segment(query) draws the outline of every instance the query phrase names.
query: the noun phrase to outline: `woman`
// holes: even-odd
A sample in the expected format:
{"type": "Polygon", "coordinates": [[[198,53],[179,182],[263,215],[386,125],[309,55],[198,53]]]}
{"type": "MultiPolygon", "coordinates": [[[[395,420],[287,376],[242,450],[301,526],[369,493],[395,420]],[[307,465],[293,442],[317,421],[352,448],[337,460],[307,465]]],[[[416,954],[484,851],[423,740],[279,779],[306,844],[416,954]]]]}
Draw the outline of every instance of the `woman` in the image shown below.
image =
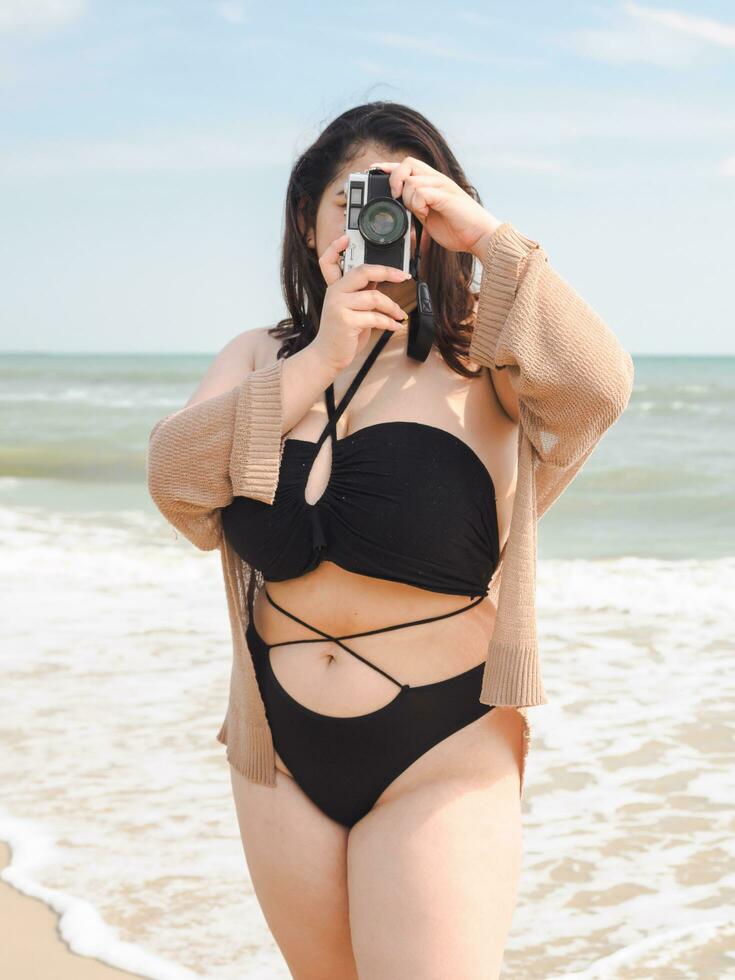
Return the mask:
{"type": "Polygon", "coordinates": [[[247,330],[221,350],[186,407],[156,424],[149,446],[149,491],[164,515],[198,547],[221,552],[234,645],[229,710],[217,738],[226,746],[246,860],[264,916],[295,978],[373,979],[497,978],[516,900],[522,849],[520,803],[529,731],[523,707],[546,702],[537,659],[533,600],[536,521],[569,483],[601,436],[627,405],[633,380],[632,360],[595,313],[551,268],[541,247],[486,211],[440,133],[418,112],[394,103],[373,103],[350,110],[332,122],[296,163],[289,182],[282,270],[290,318],[269,329],[247,330]],[[377,166],[389,173],[391,189],[422,225],[420,276],[430,285],[437,327],[435,346],[424,363],[407,358],[405,316],[415,305],[415,283],[388,266],[363,265],[342,276],[345,175],[377,166]],[[479,295],[470,291],[475,257],[485,270],[479,295]]]}

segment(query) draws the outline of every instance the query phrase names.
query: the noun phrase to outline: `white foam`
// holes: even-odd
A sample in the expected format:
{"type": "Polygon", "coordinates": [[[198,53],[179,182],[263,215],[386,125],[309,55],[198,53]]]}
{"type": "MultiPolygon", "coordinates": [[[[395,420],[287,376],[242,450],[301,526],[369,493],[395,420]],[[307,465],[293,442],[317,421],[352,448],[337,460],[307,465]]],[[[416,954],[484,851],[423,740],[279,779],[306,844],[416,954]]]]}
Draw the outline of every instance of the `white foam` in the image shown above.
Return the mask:
{"type": "Polygon", "coordinates": [[[735,940],[735,915],[722,916],[712,919],[706,911],[696,924],[670,929],[665,929],[647,938],[604,957],[586,969],[579,972],[561,974],[548,980],[613,980],[620,977],[622,968],[636,969],[636,977],[665,977],[664,969],[677,966],[677,976],[691,980],[700,980],[701,975],[682,970],[681,959],[699,948],[705,946],[723,935],[731,935],[735,940]]]}
{"type": "Polygon", "coordinates": [[[89,388],[81,388],[77,387],[44,391],[37,388],[17,391],[0,391],[0,403],[22,404],[39,403],[66,405],[71,404],[81,404],[92,407],[144,409],[150,407],[181,407],[181,397],[166,396],[146,391],[144,385],[136,385],[135,390],[131,390],[131,386],[95,384],[89,388]]]}

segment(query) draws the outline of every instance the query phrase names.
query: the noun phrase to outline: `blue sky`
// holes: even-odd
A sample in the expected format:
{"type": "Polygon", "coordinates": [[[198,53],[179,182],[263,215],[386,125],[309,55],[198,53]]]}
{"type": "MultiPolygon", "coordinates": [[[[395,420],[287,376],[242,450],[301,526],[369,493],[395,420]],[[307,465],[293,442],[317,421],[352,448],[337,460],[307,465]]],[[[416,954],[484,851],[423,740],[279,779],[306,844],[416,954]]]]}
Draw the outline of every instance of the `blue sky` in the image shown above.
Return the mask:
{"type": "Polygon", "coordinates": [[[293,161],[331,119],[350,106],[379,98],[405,102],[428,116],[445,135],[490,212],[543,244],[555,269],[597,310],[632,353],[735,353],[733,284],[735,208],[735,4],[722,2],[650,3],[527,2],[375,3],[359,7],[334,2],[253,4],[236,0],[119,0],[0,0],[0,349],[42,351],[216,351],[240,331],[270,323],[285,315],[278,269],[285,187],[293,161]]]}

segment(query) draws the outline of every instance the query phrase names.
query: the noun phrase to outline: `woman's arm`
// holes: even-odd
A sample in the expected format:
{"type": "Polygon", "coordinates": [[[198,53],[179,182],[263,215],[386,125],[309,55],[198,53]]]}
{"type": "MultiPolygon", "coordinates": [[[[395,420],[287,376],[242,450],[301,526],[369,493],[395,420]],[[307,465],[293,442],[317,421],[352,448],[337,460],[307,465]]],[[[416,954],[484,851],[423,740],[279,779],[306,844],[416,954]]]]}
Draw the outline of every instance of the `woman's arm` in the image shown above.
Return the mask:
{"type": "Polygon", "coordinates": [[[520,421],[520,410],[518,394],[511,382],[509,373],[501,368],[496,370],[494,365],[486,365],[488,369],[488,374],[500,405],[508,418],[517,425],[520,421]]]}
{"type": "Polygon", "coordinates": [[[302,417],[333,378],[331,369],[310,345],[290,357],[254,370],[253,348],[231,342],[219,354],[187,406],[157,421],[148,438],[147,477],[149,494],[164,517],[200,550],[212,550],[220,546],[222,532],[219,509],[230,504],[234,496],[248,496],[272,504],[277,486],[282,436],[302,417]],[[218,383],[230,386],[216,393],[218,383]],[[241,378],[233,386],[233,376],[241,378]]]}
{"type": "Polygon", "coordinates": [[[535,458],[537,510],[539,518],[570,482],[606,430],[623,413],[632,392],[634,373],[633,359],[593,309],[549,264],[547,255],[537,242],[522,235],[507,221],[491,235],[482,264],[484,270],[469,356],[478,362],[507,373],[518,398],[519,421],[532,446],[535,458]]]}

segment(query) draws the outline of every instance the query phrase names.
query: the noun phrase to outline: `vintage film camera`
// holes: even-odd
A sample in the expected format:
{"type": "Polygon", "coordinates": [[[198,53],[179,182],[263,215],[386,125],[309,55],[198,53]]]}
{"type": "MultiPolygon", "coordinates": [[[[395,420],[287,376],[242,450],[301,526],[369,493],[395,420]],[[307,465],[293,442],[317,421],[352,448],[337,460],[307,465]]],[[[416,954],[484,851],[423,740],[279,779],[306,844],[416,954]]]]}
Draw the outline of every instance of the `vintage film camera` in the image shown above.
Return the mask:
{"type": "Polygon", "coordinates": [[[345,182],[345,231],[349,239],[340,262],[343,275],[363,263],[388,265],[411,273],[416,282],[417,296],[417,307],[410,313],[407,346],[408,356],[421,361],[425,360],[432,346],[435,330],[429,286],[418,277],[422,224],[416,219],[416,253],[411,257],[411,228],[413,216],[400,199],[392,198],[388,174],[378,167],[367,171],[350,173],[345,182]]]}

